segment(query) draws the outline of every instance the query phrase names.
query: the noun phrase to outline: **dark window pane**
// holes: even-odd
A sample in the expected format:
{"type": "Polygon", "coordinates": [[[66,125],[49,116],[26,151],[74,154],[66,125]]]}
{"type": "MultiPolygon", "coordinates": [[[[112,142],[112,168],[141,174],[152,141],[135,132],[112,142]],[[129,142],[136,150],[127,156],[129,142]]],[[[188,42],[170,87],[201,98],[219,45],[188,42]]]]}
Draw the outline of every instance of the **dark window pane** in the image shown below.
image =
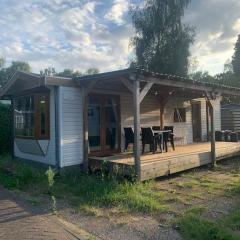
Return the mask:
{"type": "Polygon", "coordinates": [[[42,136],[46,134],[46,96],[41,96],[40,99],[40,135],[42,136]]]}
{"type": "Polygon", "coordinates": [[[176,108],[174,111],[174,122],[186,122],[186,108],[176,108]]]}
{"type": "Polygon", "coordinates": [[[18,136],[22,136],[33,137],[34,135],[34,115],[35,111],[34,106],[34,98],[33,96],[29,96],[27,97],[22,97],[15,100],[14,118],[15,130],[15,135],[18,136]]]}

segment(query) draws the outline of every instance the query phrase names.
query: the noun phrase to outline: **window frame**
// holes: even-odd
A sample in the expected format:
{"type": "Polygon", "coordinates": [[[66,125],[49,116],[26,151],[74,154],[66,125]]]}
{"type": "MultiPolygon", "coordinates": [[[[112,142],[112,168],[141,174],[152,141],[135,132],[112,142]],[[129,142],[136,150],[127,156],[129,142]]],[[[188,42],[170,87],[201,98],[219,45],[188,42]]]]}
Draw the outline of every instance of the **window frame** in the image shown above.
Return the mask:
{"type": "Polygon", "coordinates": [[[174,123],[186,123],[186,117],[187,109],[183,107],[179,108],[176,108],[174,109],[173,120],[174,123]],[[181,116],[182,121],[179,121],[178,117],[176,117],[176,112],[178,109],[179,113],[181,116]],[[184,111],[183,117],[182,115],[182,111],[184,111]]]}
{"type": "Polygon", "coordinates": [[[16,126],[15,115],[13,112],[14,116],[14,136],[15,138],[26,139],[46,140],[48,140],[50,139],[50,93],[48,92],[45,92],[41,93],[35,93],[18,96],[19,97],[14,98],[14,109],[15,111],[16,104],[16,100],[22,98],[30,97],[33,96],[34,100],[34,126],[33,133],[34,131],[34,136],[28,136],[20,135],[16,135],[16,130],[15,132],[16,126]],[[40,98],[43,96],[45,96],[46,102],[46,110],[45,123],[46,133],[43,135],[41,135],[41,122],[40,102],[40,98]]]}

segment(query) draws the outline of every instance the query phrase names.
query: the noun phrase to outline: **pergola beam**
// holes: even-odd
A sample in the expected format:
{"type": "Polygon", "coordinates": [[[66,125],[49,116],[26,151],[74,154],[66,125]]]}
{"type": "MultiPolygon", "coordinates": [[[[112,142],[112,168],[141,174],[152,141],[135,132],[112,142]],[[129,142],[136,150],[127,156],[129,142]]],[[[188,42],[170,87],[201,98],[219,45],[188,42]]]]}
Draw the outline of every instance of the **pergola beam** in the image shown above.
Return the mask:
{"type": "Polygon", "coordinates": [[[197,81],[195,84],[193,80],[193,82],[179,81],[168,79],[162,78],[160,79],[156,77],[139,76],[139,80],[142,82],[152,82],[152,83],[164,86],[181,88],[184,89],[200,91],[205,92],[209,92],[220,93],[224,95],[231,95],[240,96],[240,91],[226,88],[222,88],[217,86],[204,86],[203,84],[199,84],[197,81]]]}
{"type": "Polygon", "coordinates": [[[120,80],[125,87],[132,93],[133,93],[133,85],[128,79],[124,78],[120,78],[120,80]]]}
{"type": "Polygon", "coordinates": [[[142,90],[141,89],[140,96],[140,101],[139,99],[140,103],[142,102],[144,98],[147,94],[153,85],[155,83],[148,82],[150,83],[146,83],[146,84],[142,90]]]}

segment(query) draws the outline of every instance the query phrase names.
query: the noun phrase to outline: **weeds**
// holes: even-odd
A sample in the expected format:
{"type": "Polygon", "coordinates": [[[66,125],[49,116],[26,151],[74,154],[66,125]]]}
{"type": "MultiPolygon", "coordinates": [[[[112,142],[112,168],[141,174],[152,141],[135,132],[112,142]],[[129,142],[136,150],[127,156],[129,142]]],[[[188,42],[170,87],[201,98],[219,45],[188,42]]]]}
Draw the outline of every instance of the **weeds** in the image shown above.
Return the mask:
{"type": "Polygon", "coordinates": [[[203,240],[201,239],[208,240],[239,240],[240,238],[236,236],[227,228],[218,221],[211,221],[204,218],[201,215],[203,211],[202,209],[193,209],[191,210],[186,212],[178,221],[180,232],[185,240],[203,240]]]}

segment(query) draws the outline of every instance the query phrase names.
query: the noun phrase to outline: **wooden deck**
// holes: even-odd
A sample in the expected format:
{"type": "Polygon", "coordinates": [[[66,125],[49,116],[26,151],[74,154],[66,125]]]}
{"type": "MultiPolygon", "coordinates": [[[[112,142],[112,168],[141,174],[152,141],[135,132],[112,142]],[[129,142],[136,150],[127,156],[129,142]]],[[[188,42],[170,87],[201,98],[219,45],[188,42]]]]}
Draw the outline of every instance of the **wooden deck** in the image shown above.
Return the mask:
{"type": "MultiPolygon", "coordinates": [[[[170,150],[168,153],[145,154],[141,156],[141,179],[142,181],[168,175],[197,167],[211,163],[211,143],[197,143],[199,144],[194,144],[182,146],[178,146],[175,151],[170,150]]],[[[132,176],[134,173],[134,159],[132,154],[126,153],[116,155],[103,157],[89,157],[89,163],[90,169],[95,170],[104,170],[104,168],[108,168],[114,174],[126,176],[132,176]]],[[[240,155],[240,143],[224,142],[216,142],[216,155],[217,161],[227,158],[240,155]]]]}

